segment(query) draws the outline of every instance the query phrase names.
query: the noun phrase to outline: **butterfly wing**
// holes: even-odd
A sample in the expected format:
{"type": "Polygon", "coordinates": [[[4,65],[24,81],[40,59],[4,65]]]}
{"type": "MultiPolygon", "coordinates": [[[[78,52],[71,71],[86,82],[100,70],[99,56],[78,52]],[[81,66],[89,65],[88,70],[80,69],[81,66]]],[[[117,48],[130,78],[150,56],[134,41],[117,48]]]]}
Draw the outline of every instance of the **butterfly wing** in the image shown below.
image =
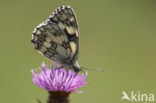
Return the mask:
{"type": "Polygon", "coordinates": [[[65,65],[74,65],[78,57],[79,47],[79,34],[78,25],[74,11],[71,7],[67,6],[62,6],[58,8],[57,8],[49,18],[44,22],[35,28],[35,29],[32,36],[32,43],[37,50],[46,57],[60,64],[65,65]]]}

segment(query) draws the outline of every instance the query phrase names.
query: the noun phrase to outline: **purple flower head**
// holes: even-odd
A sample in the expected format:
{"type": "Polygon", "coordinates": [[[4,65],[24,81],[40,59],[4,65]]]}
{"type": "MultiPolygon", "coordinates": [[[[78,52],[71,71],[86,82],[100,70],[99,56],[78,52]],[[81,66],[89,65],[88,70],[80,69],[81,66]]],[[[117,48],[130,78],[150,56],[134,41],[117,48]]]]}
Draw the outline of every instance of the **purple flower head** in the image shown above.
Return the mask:
{"type": "Polygon", "coordinates": [[[38,74],[37,69],[35,70],[36,71],[32,70],[32,75],[33,75],[32,79],[33,81],[38,87],[43,88],[50,92],[62,91],[67,92],[79,92],[74,90],[78,89],[86,84],[85,78],[86,80],[86,75],[82,74],[83,75],[78,75],[80,74],[76,73],[72,70],[66,70],[62,68],[63,69],[56,69],[56,68],[52,66],[51,69],[47,68],[47,67],[43,62],[40,70],[38,74]]]}

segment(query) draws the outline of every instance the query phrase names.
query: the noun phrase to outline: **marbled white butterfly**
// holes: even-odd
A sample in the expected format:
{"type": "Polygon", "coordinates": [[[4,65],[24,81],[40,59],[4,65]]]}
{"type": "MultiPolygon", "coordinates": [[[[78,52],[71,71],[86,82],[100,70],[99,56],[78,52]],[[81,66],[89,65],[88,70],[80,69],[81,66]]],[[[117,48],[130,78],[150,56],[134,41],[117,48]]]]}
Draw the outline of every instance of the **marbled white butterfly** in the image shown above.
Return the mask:
{"type": "Polygon", "coordinates": [[[38,25],[34,30],[32,34],[32,44],[33,44],[35,49],[36,49],[42,54],[46,57],[61,65],[60,68],[70,68],[74,70],[75,72],[79,72],[80,71],[80,67],[77,61],[78,57],[79,49],[79,32],[77,20],[73,9],[71,7],[67,6],[62,6],[58,8],[49,16],[49,17],[46,21],[38,25]]]}
{"type": "MultiPolygon", "coordinates": [[[[46,21],[38,25],[34,30],[32,34],[32,39],[31,41],[35,49],[36,49],[42,54],[46,57],[50,59],[54,62],[60,65],[59,69],[60,68],[63,68],[72,69],[76,72],[82,71],[82,69],[80,68],[87,69],[89,68],[80,67],[77,61],[78,57],[79,49],[79,32],[77,20],[73,9],[71,7],[67,6],[60,6],[62,7],[58,7],[49,17],[46,21]]],[[[102,71],[104,69],[96,69],[98,71],[102,71]]],[[[95,70],[95,69],[91,69],[91,70],[95,70]]]]}

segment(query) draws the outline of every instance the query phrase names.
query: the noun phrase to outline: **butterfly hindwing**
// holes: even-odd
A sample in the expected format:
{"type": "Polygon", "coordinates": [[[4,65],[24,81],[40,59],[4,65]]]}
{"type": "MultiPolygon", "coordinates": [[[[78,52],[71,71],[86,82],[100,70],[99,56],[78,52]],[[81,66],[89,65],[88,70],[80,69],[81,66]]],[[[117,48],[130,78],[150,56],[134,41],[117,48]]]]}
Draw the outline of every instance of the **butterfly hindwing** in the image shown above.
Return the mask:
{"type": "Polygon", "coordinates": [[[78,56],[79,46],[79,41],[78,24],[73,9],[68,6],[61,6],[53,12],[53,14],[44,22],[35,28],[34,32],[33,33],[32,42],[35,48],[36,49],[46,57],[56,62],[61,64],[72,65],[76,62],[78,56]]]}

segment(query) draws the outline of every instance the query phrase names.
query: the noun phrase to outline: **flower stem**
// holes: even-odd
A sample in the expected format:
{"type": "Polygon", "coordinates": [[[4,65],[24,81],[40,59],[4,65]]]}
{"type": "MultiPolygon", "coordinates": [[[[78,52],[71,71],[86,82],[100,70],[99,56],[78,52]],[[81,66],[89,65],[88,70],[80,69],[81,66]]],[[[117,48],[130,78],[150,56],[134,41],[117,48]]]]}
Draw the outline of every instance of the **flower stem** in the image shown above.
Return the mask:
{"type": "Polygon", "coordinates": [[[69,103],[69,96],[71,92],[58,91],[54,92],[55,91],[50,91],[49,94],[49,98],[47,102],[48,103],[69,103]]]}

